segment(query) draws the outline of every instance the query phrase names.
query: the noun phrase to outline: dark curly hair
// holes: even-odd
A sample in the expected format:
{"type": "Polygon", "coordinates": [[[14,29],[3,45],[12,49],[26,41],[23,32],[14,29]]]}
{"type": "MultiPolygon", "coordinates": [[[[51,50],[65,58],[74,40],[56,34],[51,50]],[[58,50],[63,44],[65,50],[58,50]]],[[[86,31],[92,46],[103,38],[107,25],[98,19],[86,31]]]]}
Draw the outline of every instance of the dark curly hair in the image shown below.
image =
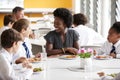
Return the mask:
{"type": "Polygon", "coordinates": [[[81,25],[85,25],[88,21],[87,18],[84,14],[80,13],[76,14],[74,14],[73,17],[73,24],[78,25],[83,24],[81,25]]]}
{"type": "Polygon", "coordinates": [[[116,31],[114,32],[120,33],[120,22],[116,22],[112,25],[111,29],[114,29],[116,31]]]}
{"type": "Polygon", "coordinates": [[[72,15],[70,11],[68,9],[64,8],[57,8],[53,13],[55,17],[58,17],[63,20],[64,24],[66,24],[66,25],[68,28],[71,27],[72,23],[72,15]]]}

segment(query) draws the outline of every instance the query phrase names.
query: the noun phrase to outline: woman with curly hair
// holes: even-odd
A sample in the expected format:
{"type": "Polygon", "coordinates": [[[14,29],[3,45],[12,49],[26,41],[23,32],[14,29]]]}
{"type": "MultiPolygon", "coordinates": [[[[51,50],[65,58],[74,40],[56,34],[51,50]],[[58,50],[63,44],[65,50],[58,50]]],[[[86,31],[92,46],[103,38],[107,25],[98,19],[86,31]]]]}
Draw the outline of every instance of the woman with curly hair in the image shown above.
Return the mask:
{"type": "Polygon", "coordinates": [[[72,24],[72,15],[70,11],[68,9],[64,8],[58,8],[53,12],[54,16],[54,24],[55,30],[50,32],[44,37],[46,40],[46,51],[48,56],[52,55],[61,54],[77,54],[77,50],[79,49],[78,41],[79,37],[78,33],[76,32],[72,29],[70,29],[70,28],[72,24]]]}

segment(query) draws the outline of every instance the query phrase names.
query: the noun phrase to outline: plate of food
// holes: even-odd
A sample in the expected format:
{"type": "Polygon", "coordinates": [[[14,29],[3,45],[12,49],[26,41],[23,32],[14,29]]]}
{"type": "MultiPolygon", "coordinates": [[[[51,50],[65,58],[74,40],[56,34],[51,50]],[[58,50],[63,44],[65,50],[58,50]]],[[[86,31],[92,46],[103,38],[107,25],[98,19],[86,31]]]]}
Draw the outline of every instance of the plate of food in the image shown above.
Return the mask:
{"type": "Polygon", "coordinates": [[[75,55],[63,55],[58,58],[60,59],[66,59],[67,60],[76,59],[77,56],[75,55]]]}
{"type": "Polygon", "coordinates": [[[41,62],[41,58],[37,58],[33,57],[35,58],[29,58],[29,62],[33,63],[37,63],[41,62]]]}
{"type": "Polygon", "coordinates": [[[37,74],[40,73],[42,73],[40,72],[44,70],[40,67],[36,68],[33,69],[33,74],[37,74]]]}
{"type": "Polygon", "coordinates": [[[113,59],[112,58],[112,56],[104,55],[97,55],[99,56],[94,56],[94,59],[103,60],[113,59]]]}

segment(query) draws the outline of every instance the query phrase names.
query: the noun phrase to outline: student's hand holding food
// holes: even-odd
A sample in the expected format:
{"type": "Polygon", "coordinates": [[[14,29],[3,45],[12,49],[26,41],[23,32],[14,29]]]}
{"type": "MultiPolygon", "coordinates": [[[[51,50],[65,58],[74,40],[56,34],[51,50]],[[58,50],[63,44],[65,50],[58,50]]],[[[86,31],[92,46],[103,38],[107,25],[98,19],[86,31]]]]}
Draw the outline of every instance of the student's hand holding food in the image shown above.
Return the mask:
{"type": "Polygon", "coordinates": [[[28,58],[22,57],[21,57],[15,61],[16,64],[20,64],[21,63],[23,67],[30,68],[32,68],[32,66],[27,59],[28,58]]]}

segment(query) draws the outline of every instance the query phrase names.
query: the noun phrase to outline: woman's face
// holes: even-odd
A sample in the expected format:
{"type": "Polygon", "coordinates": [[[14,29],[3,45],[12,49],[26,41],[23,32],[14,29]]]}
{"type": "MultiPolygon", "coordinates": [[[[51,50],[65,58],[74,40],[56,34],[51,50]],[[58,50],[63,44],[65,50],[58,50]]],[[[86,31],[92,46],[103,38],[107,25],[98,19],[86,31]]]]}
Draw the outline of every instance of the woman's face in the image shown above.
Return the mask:
{"type": "Polygon", "coordinates": [[[55,19],[54,22],[54,26],[56,30],[56,32],[60,32],[64,31],[65,27],[66,28],[64,23],[63,20],[58,17],[53,18],[55,19]]]}
{"type": "Polygon", "coordinates": [[[115,31],[114,29],[110,29],[108,33],[108,38],[107,36],[108,41],[114,44],[115,43],[120,39],[120,34],[115,31]]]}

